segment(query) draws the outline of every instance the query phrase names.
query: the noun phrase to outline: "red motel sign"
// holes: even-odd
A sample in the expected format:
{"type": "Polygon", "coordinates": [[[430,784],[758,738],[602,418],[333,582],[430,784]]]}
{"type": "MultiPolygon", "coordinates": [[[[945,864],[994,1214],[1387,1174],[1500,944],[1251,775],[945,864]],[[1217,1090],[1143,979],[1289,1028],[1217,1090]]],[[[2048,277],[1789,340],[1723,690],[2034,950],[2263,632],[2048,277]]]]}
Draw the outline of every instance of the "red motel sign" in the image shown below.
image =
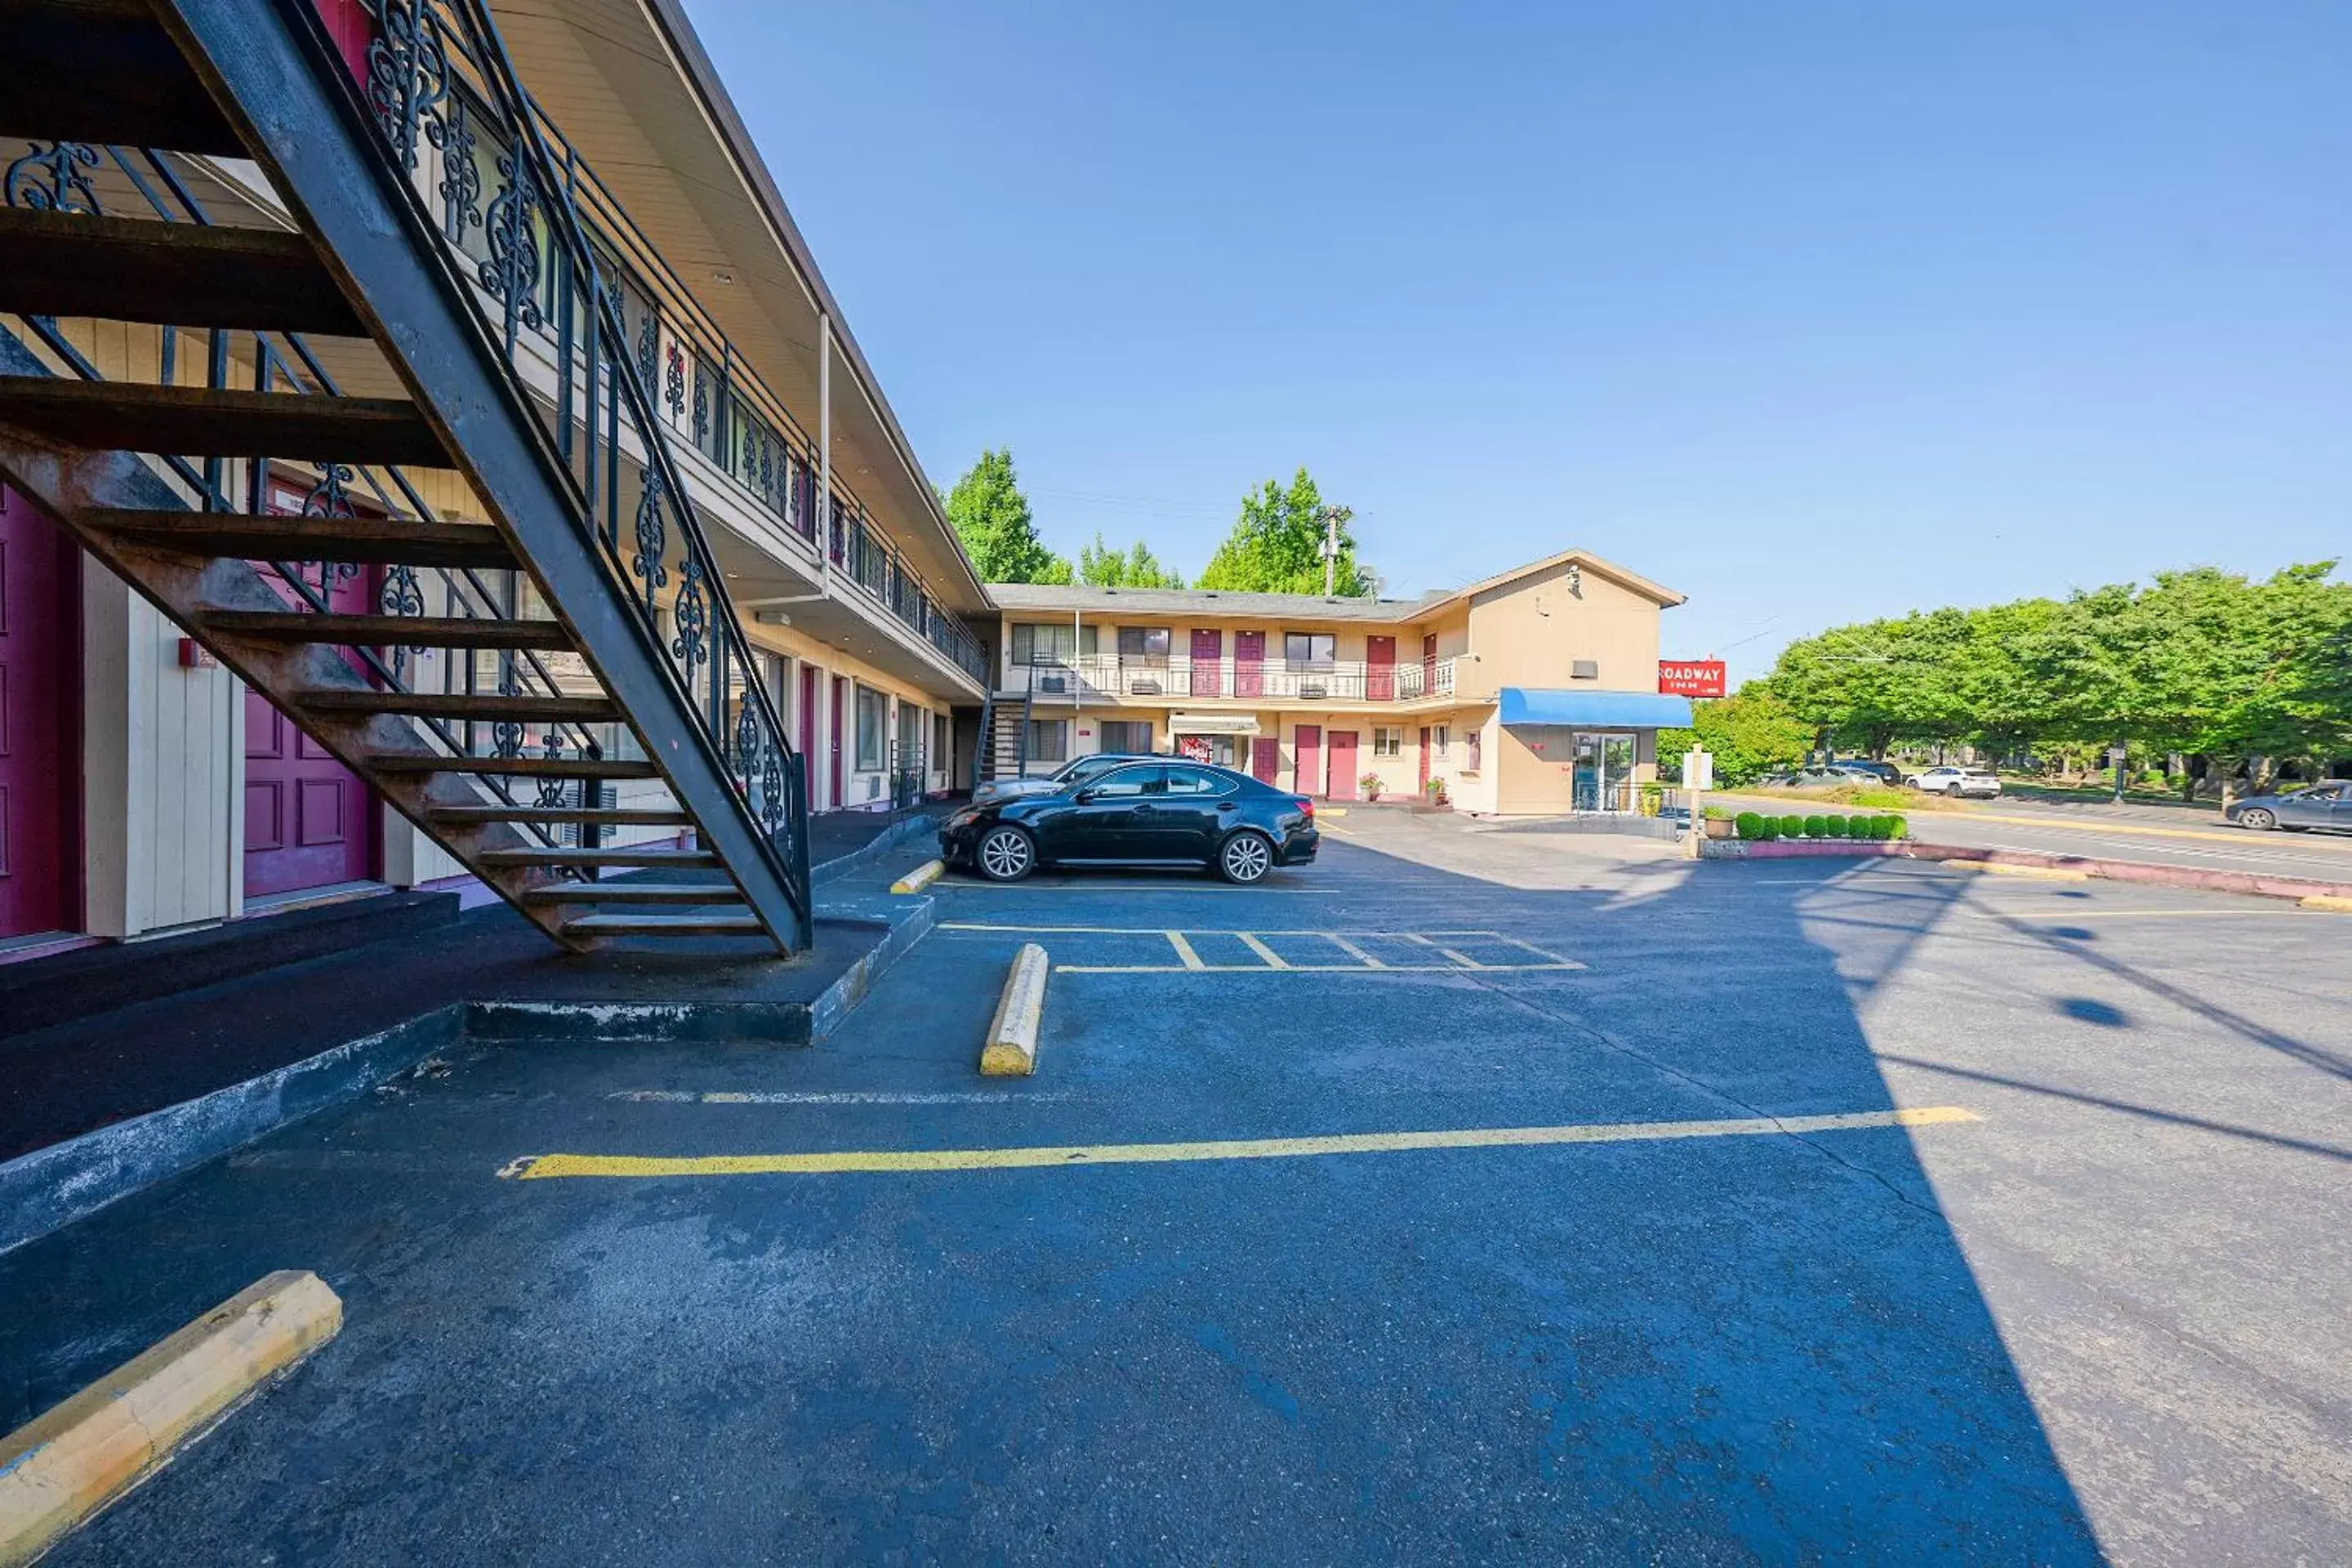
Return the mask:
{"type": "Polygon", "coordinates": [[[1659,665],[1658,690],[1663,694],[1694,697],[1720,697],[1726,694],[1726,664],[1719,660],[1706,661],[1661,661],[1659,665]]]}

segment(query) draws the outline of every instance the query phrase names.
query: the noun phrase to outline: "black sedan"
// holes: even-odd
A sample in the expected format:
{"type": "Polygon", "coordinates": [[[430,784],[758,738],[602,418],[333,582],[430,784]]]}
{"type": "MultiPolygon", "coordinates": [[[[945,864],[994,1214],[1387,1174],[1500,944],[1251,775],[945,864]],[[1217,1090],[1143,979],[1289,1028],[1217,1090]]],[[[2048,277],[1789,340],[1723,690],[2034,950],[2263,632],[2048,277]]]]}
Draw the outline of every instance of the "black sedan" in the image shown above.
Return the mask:
{"type": "Polygon", "coordinates": [[[966,806],[947,818],[940,829],[941,858],[950,866],[971,868],[991,881],[1017,881],[1040,866],[1184,866],[1212,868],[1232,883],[1255,884],[1275,867],[1311,863],[1319,843],[1312,802],[1226,768],[1186,763],[1143,762],[1122,765],[1047,794],[1024,795],[966,806]]]}

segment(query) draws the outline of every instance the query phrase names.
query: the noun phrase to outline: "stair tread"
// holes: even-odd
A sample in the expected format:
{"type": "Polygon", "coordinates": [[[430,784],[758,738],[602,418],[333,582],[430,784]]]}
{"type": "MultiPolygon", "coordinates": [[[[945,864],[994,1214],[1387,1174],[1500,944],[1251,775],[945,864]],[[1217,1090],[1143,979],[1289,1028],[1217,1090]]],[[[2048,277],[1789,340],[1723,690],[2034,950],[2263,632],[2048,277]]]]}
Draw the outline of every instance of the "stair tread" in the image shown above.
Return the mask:
{"type": "Polygon", "coordinates": [[[8,62],[9,86],[0,103],[0,137],[153,147],[213,156],[250,155],[178,47],[152,14],[125,5],[59,5],[0,6],[0,58],[8,62]]]}
{"type": "Polygon", "coordinates": [[[439,755],[425,753],[378,753],[365,758],[370,769],[384,773],[491,773],[562,778],[658,779],[660,772],[649,762],[610,759],[439,755]]]}
{"type": "Polygon", "coordinates": [[[543,904],[581,903],[676,903],[742,907],[742,899],[731,883],[666,884],[617,881],[560,883],[529,889],[522,894],[526,902],[543,904]]]}
{"type": "Polygon", "coordinates": [[[179,223],[8,207],[0,209],[0,310],[19,313],[354,337],[366,330],[305,236],[289,231],[179,223]]]}
{"type": "Polygon", "coordinates": [[[498,531],[488,526],[394,519],[296,517],[91,508],[80,519],[87,524],[134,541],[197,554],[244,559],[292,559],[498,570],[516,566],[513,552],[498,531]]]}
{"type": "Polygon", "coordinates": [[[651,847],[536,848],[484,850],[474,858],[481,864],[497,867],[518,866],[561,866],[701,867],[717,868],[719,864],[717,855],[704,850],[651,847]]]}
{"type": "Polygon", "coordinates": [[[486,693],[412,693],[389,690],[320,690],[307,694],[302,701],[309,709],[346,712],[378,712],[444,718],[545,720],[594,723],[617,721],[621,716],[617,704],[604,697],[560,697],[486,693]]]}
{"type": "Polygon", "coordinates": [[[451,823],[592,824],[604,826],[692,827],[695,824],[691,815],[675,808],[643,807],[541,806],[479,805],[428,805],[425,811],[429,819],[451,823]]]}
{"type": "Polygon", "coordinates": [[[767,933],[756,916],[656,915],[655,914],[596,914],[577,916],[564,921],[561,929],[568,934],[589,936],[656,935],[691,935],[696,934],[763,936],[767,933]]]}
{"type": "Polygon", "coordinates": [[[571,650],[572,636],[554,621],[368,615],[320,615],[291,611],[204,611],[199,620],[205,629],[245,637],[367,647],[421,644],[427,647],[571,650]]]}
{"type": "Polygon", "coordinates": [[[449,466],[438,437],[416,406],[406,400],[287,394],[12,375],[0,377],[0,422],[89,451],[121,450],[189,456],[250,457],[431,468],[449,466]]]}

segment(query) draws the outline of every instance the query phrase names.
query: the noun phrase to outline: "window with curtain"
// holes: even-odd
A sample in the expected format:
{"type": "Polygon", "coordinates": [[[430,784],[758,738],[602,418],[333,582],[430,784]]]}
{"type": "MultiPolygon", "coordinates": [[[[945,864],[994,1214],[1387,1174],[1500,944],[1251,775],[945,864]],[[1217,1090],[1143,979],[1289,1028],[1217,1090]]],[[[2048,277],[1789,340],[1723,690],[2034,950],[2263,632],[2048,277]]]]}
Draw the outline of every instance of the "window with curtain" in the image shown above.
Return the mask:
{"type": "Polygon", "coordinates": [[[1170,654],[1170,631],[1168,627],[1139,626],[1120,626],[1118,630],[1118,655],[1124,659],[1141,659],[1164,661],[1170,654]]]}
{"type": "Polygon", "coordinates": [[[884,768],[887,704],[887,694],[860,685],[856,688],[855,737],[856,746],[856,768],[859,771],[873,771],[884,768]]]}
{"type": "Polygon", "coordinates": [[[1012,660],[1015,666],[1055,666],[1067,664],[1076,649],[1076,628],[1067,623],[1016,623],[1012,628],[1012,660]]]}
{"type": "Polygon", "coordinates": [[[1373,753],[1375,757],[1400,757],[1402,753],[1402,729],[1396,727],[1375,726],[1373,733],[1373,753]]]}
{"type": "Polygon", "coordinates": [[[1068,759],[1068,721],[1057,720],[1030,720],[1028,726],[1028,757],[1031,763],[1059,763],[1068,759]]]}
{"type": "Polygon", "coordinates": [[[1113,721],[1101,723],[1101,751],[1111,752],[1150,753],[1152,750],[1153,726],[1149,721],[1113,721]]]}

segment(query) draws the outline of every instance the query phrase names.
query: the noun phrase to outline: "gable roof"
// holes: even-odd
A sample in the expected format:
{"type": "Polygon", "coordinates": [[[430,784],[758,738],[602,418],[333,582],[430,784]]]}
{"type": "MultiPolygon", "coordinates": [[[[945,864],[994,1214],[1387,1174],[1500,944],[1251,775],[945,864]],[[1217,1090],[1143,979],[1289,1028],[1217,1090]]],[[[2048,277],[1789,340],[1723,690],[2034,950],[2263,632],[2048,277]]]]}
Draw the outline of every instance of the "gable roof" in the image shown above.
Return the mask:
{"type": "Polygon", "coordinates": [[[1415,599],[1349,598],[1309,595],[1193,589],[1155,589],[1022,584],[990,584],[987,592],[1002,609],[1081,612],[1125,609],[1141,613],[1211,615],[1309,621],[1320,620],[1404,624],[1423,620],[1517,581],[1573,563],[1666,608],[1685,604],[1686,596],[1585,551],[1571,548],[1457,589],[1437,591],[1415,599]]]}

